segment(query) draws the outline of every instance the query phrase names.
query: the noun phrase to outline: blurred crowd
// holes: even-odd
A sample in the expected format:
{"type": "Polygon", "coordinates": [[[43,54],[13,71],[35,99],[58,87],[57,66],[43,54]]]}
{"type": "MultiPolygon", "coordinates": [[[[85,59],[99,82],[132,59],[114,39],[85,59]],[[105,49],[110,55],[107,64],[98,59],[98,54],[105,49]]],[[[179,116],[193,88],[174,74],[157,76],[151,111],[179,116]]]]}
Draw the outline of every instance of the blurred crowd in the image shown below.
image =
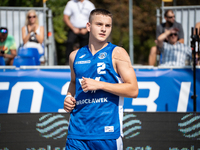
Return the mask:
{"type": "MultiPolygon", "coordinates": [[[[44,65],[48,58],[45,58],[44,41],[44,27],[39,25],[38,17],[35,10],[29,10],[26,15],[26,19],[24,25],[21,30],[23,43],[20,47],[16,47],[15,40],[13,36],[9,34],[7,27],[0,27],[0,65],[13,65],[17,66],[24,65],[44,65]]],[[[152,66],[188,66],[192,65],[194,56],[192,53],[192,48],[188,45],[184,44],[184,33],[183,29],[182,24],[176,22],[175,15],[173,10],[166,10],[164,14],[165,21],[156,27],[156,33],[155,46],[151,47],[149,53],[149,57],[148,64],[152,66]]],[[[68,31],[66,49],[66,65],[70,64],[69,63],[69,56],[72,51],[88,44],[89,34],[86,28],[86,26],[90,12],[95,8],[94,4],[87,0],[78,0],[76,1],[72,0],[67,3],[63,12],[63,20],[69,30],[68,31]]],[[[200,64],[198,51],[196,53],[196,65],[200,64]]],[[[194,29],[196,28],[200,31],[200,22],[196,22],[194,29]]],[[[200,33],[198,30],[197,34],[200,33]]],[[[193,33],[196,34],[196,32],[193,33]]]]}
{"type": "Polygon", "coordinates": [[[17,66],[24,65],[41,65],[45,63],[44,50],[43,42],[44,40],[44,27],[39,25],[38,17],[35,10],[29,10],[26,15],[25,25],[21,28],[23,44],[18,47],[16,47],[16,43],[14,38],[13,35],[9,34],[8,28],[6,27],[1,27],[0,30],[0,52],[1,50],[0,57],[0,65],[13,65],[17,66]]]}
{"type": "MultiPolygon", "coordinates": [[[[185,44],[184,43],[184,33],[183,28],[181,23],[176,22],[175,17],[173,10],[166,10],[164,14],[165,22],[157,26],[156,33],[156,37],[155,44],[157,44],[150,49],[149,58],[149,65],[170,66],[188,66],[192,65],[194,56],[192,54],[192,48],[185,44]]],[[[196,59],[197,57],[196,65],[199,65],[199,57],[197,49],[196,50],[196,59]]],[[[197,22],[195,26],[199,31],[200,23],[200,22],[197,22]]],[[[196,32],[192,33],[196,35],[196,32]]]]}

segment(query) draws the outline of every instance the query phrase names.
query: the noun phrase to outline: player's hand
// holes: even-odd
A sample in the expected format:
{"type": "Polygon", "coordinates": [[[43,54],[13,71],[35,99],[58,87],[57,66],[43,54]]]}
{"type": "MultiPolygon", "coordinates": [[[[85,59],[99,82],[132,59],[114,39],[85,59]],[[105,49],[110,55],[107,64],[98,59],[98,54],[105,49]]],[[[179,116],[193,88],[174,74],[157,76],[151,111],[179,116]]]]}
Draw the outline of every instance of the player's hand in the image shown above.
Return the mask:
{"type": "Polygon", "coordinates": [[[81,85],[84,92],[91,91],[95,91],[99,89],[99,86],[100,82],[90,78],[86,78],[82,77],[83,80],[81,81],[81,85]]]}
{"type": "Polygon", "coordinates": [[[74,97],[66,97],[64,101],[64,110],[67,112],[71,112],[74,108],[76,104],[76,99],[75,101],[74,97]]]}

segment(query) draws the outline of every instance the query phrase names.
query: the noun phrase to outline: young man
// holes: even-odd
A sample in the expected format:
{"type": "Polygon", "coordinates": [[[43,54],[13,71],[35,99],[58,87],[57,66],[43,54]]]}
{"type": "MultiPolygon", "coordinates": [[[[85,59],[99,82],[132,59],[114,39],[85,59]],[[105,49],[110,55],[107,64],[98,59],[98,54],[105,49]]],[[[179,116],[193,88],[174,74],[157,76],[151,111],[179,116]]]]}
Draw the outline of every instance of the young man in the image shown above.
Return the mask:
{"type": "Polygon", "coordinates": [[[8,29],[4,27],[1,27],[0,30],[0,56],[3,57],[4,57],[5,63],[7,65],[13,65],[13,62],[16,55],[16,44],[13,36],[9,35],[8,33],[8,29]]]}
{"type": "MultiPolygon", "coordinates": [[[[157,25],[156,32],[156,39],[158,38],[158,36],[165,32],[165,30],[168,30],[172,28],[176,28],[180,31],[179,32],[178,38],[179,42],[184,44],[184,34],[183,29],[181,24],[175,21],[175,15],[173,11],[173,10],[169,10],[171,9],[165,11],[164,17],[166,21],[165,23],[161,23],[158,27],[157,25]]],[[[157,53],[158,55],[159,53],[158,48],[155,46],[153,46],[150,51],[149,58],[149,65],[150,65],[154,66],[156,62],[157,53]]],[[[157,40],[156,40],[155,41],[156,45],[157,44],[157,40]]],[[[165,41],[166,42],[167,42],[166,38],[165,41]]]]}
{"type": "Polygon", "coordinates": [[[91,12],[87,25],[87,29],[89,32],[89,45],[81,48],[81,49],[74,51],[70,54],[69,62],[71,71],[71,80],[66,98],[64,102],[64,108],[67,112],[71,112],[70,117],[70,123],[68,131],[68,135],[66,145],[66,150],[77,149],[85,150],[94,149],[100,149],[98,150],[106,149],[119,150],[123,149],[122,138],[123,102],[123,97],[129,97],[136,98],[138,94],[138,88],[136,76],[129,57],[126,51],[122,48],[107,42],[107,40],[111,32],[112,26],[112,15],[109,11],[102,9],[96,9],[91,12]]]}
{"type": "Polygon", "coordinates": [[[192,51],[190,47],[179,42],[178,39],[178,29],[174,28],[173,29],[167,30],[158,37],[158,41],[157,46],[158,44],[158,49],[159,49],[162,55],[162,61],[161,65],[170,66],[184,66],[186,65],[186,61],[192,57],[192,51]],[[166,38],[168,42],[165,42],[165,40],[166,38]]]}

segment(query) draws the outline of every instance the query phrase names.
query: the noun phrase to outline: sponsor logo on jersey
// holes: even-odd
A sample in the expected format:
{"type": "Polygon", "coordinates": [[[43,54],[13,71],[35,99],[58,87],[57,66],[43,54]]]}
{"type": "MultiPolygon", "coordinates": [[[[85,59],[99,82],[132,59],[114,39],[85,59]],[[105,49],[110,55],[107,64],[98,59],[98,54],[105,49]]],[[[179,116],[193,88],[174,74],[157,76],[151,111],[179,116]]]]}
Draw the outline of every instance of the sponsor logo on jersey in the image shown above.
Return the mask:
{"type": "Polygon", "coordinates": [[[91,60],[88,60],[84,61],[78,61],[74,64],[87,64],[91,63],[91,60]]]}
{"type": "Polygon", "coordinates": [[[105,126],[104,131],[107,132],[114,132],[114,126],[105,126]]]}
{"type": "Polygon", "coordinates": [[[100,98],[86,99],[76,101],[76,105],[90,104],[93,103],[104,103],[108,102],[107,97],[103,97],[105,98],[100,98]]]}
{"type": "Polygon", "coordinates": [[[85,57],[85,55],[87,54],[83,54],[83,55],[78,58],[81,58],[85,57]]]}
{"type": "Polygon", "coordinates": [[[103,59],[106,58],[107,54],[106,52],[102,52],[104,53],[100,53],[98,57],[99,59],[103,59]]]}

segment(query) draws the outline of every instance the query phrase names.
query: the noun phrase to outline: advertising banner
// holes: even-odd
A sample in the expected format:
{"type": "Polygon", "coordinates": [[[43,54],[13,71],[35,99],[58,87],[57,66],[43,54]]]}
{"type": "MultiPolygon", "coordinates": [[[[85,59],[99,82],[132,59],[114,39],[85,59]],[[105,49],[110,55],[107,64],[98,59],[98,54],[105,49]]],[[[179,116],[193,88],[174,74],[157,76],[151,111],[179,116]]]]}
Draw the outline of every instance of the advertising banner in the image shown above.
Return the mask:
{"type": "MultiPolygon", "coordinates": [[[[66,68],[55,69],[55,68],[31,68],[27,69],[0,69],[0,113],[35,113],[60,112],[64,112],[63,107],[64,99],[66,95],[70,80],[70,69],[66,68]]],[[[193,78],[193,70],[190,68],[135,68],[139,89],[139,93],[138,97],[134,99],[130,98],[124,98],[124,112],[133,112],[137,111],[142,112],[190,112],[194,110],[193,100],[192,98],[194,89],[193,86],[194,85],[193,78]]],[[[200,69],[196,69],[196,91],[197,95],[196,104],[196,109],[198,113],[200,110],[200,89],[200,69]]]]}
{"type": "MultiPolygon", "coordinates": [[[[123,127],[124,136],[123,139],[123,144],[124,150],[200,150],[200,137],[199,133],[200,115],[199,113],[189,113],[167,112],[124,112],[123,127]]],[[[0,150],[65,150],[65,145],[66,141],[69,122],[69,113],[19,113],[15,114],[0,114],[0,150]]]]}

